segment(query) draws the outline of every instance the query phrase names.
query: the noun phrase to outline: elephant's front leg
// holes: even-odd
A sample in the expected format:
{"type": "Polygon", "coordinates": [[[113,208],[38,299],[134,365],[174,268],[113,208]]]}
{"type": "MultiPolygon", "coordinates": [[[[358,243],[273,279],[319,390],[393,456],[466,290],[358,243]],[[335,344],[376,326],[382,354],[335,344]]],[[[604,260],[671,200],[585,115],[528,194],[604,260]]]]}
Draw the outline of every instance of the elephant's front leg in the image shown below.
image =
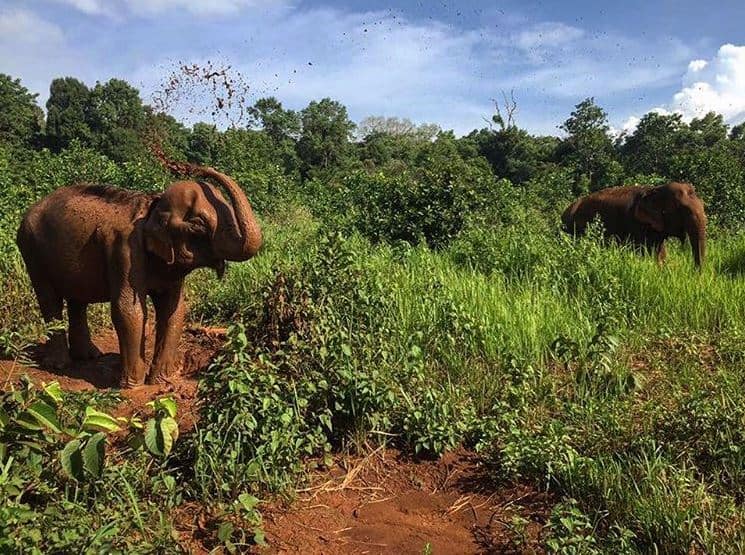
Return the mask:
{"type": "Polygon", "coordinates": [[[178,363],[177,357],[178,347],[183,327],[185,312],[185,304],[183,298],[183,282],[179,282],[169,289],[163,292],[151,295],[155,309],[156,317],[156,336],[152,368],[147,379],[148,384],[164,383],[176,372],[178,363]]]}
{"type": "Polygon", "coordinates": [[[666,249],[664,240],[663,240],[657,244],[656,249],[656,256],[657,262],[659,266],[663,266],[666,259],[666,249]]]}
{"type": "Polygon", "coordinates": [[[122,368],[122,375],[119,387],[126,388],[138,387],[144,383],[146,367],[145,358],[145,338],[146,304],[144,295],[130,289],[124,289],[112,303],[111,315],[119,340],[122,368]]]}

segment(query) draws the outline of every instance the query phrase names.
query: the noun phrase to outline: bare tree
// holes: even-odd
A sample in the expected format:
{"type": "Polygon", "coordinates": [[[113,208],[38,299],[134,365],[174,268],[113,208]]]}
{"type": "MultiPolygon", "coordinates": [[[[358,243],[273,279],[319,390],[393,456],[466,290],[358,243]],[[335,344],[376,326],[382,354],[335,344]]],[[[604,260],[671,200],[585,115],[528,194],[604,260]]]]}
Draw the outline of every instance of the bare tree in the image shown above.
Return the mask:
{"type": "Polygon", "coordinates": [[[495,107],[495,113],[490,120],[486,120],[490,128],[493,128],[493,123],[499,126],[500,130],[505,130],[511,128],[516,127],[515,114],[517,111],[517,103],[514,94],[514,89],[510,89],[509,97],[505,91],[502,91],[503,104],[503,108],[500,110],[500,102],[496,99],[492,99],[495,107]],[[502,110],[504,110],[506,118],[502,115],[502,110]]]}

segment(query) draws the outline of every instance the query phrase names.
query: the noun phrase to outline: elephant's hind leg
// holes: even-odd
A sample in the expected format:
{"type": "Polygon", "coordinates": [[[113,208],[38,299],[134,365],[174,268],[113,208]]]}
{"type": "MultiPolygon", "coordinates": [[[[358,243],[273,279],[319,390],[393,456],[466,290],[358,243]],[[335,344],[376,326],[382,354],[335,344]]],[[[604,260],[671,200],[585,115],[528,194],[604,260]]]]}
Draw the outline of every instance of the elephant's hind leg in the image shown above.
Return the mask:
{"type": "Polygon", "coordinates": [[[101,352],[92,342],[87,320],[87,304],[68,300],[67,304],[69,321],[69,333],[70,355],[74,360],[88,360],[97,358],[101,356],[101,352]]]}
{"type": "Polygon", "coordinates": [[[56,369],[61,369],[68,365],[70,361],[66,336],[63,326],[62,316],[63,308],[63,299],[42,272],[32,263],[27,263],[27,268],[39,305],[43,320],[48,325],[54,325],[58,329],[51,330],[45,349],[46,351],[42,363],[56,369]]]}

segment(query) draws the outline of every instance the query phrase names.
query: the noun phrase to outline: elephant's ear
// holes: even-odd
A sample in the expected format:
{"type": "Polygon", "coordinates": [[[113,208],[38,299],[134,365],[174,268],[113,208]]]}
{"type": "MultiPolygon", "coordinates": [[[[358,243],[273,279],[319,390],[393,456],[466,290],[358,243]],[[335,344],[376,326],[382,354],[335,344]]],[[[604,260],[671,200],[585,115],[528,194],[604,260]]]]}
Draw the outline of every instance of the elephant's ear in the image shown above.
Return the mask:
{"type": "Polygon", "coordinates": [[[159,211],[157,205],[159,201],[155,200],[150,210],[144,225],[144,234],[145,246],[148,251],[158,256],[170,265],[174,263],[175,259],[174,249],[172,240],[168,231],[168,223],[171,215],[167,212],[159,211]]]}
{"type": "Polygon", "coordinates": [[[664,200],[659,191],[653,188],[645,191],[636,196],[632,202],[631,211],[632,216],[642,223],[647,225],[657,232],[664,232],[663,208],[662,203],[664,200]]]}

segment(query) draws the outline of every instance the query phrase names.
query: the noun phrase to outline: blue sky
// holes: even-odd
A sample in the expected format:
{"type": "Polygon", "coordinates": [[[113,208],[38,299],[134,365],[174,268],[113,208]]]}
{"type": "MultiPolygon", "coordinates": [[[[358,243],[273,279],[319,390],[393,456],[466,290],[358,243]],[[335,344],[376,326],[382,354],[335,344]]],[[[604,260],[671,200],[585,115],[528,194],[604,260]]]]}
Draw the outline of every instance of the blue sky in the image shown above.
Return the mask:
{"type": "MultiPolygon", "coordinates": [[[[244,77],[254,98],[273,94],[290,108],[302,108],[311,100],[329,96],[345,103],[354,121],[372,115],[408,117],[417,122],[433,122],[460,134],[482,126],[493,110],[491,100],[512,89],[518,102],[517,123],[535,133],[559,133],[557,127],[583,97],[592,96],[608,111],[614,129],[633,126],[635,118],[651,110],[680,112],[688,119],[711,109],[722,112],[731,124],[745,119],[745,2],[732,0],[705,3],[689,0],[606,2],[584,0],[487,2],[409,1],[388,5],[363,1],[235,0],[0,0],[0,70],[18,77],[45,102],[51,78],[71,74],[90,84],[118,76],[140,88],[147,102],[179,62],[230,64],[244,77]]],[[[209,119],[189,114],[185,106],[172,107],[178,117],[209,119]]]]}

